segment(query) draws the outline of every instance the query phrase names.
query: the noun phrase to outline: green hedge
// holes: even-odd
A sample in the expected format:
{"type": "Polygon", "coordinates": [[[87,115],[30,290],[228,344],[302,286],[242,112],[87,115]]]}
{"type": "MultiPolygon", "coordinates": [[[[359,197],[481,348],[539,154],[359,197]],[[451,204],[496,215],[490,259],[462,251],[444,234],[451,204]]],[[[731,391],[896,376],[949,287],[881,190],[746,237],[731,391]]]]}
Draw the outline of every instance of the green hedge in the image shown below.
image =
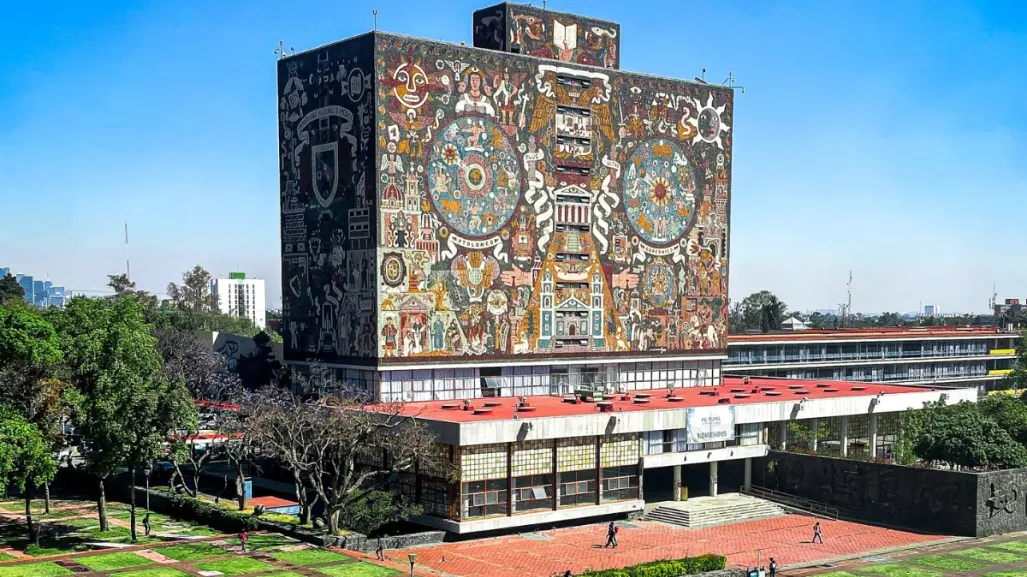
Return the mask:
{"type": "Polygon", "coordinates": [[[725,556],[711,554],[705,554],[694,557],[688,557],[677,560],[664,560],[641,564],[620,569],[612,569],[597,571],[587,571],[581,574],[581,577],[678,577],[684,575],[691,575],[724,569],[727,561],[725,556]]]}

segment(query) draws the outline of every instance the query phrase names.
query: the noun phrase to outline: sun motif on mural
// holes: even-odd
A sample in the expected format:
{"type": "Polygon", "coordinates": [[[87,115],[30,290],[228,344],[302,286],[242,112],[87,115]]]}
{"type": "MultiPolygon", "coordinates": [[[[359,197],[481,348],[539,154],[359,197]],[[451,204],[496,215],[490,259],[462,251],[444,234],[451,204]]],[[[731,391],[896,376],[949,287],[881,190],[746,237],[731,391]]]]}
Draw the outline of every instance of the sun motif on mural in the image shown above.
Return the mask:
{"type": "Polygon", "coordinates": [[[446,126],[432,147],[428,163],[428,185],[433,205],[443,221],[459,233],[472,237],[484,237],[497,232],[509,221],[520,199],[521,176],[513,146],[497,125],[488,120],[480,118],[461,118],[446,126]]]}
{"type": "Polygon", "coordinates": [[[624,205],[628,218],[636,232],[645,240],[657,244],[667,244],[677,241],[689,228],[694,221],[697,190],[692,162],[677,144],[666,140],[652,140],[643,143],[636,148],[629,159],[624,184],[624,205]]]}
{"type": "Polygon", "coordinates": [[[413,109],[419,108],[427,101],[428,93],[426,86],[429,78],[418,64],[405,62],[396,69],[393,75],[394,84],[393,91],[395,96],[403,106],[413,109]]]}
{"type": "Polygon", "coordinates": [[[716,144],[721,149],[725,148],[722,139],[731,128],[723,120],[723,115],[727,107],[727,102],[718,107],[714,107],[714,98],[711,91],[704,105],[699,98],[690,98],[699,113],[693,117],[689,117],[688,121],[696,131],[692,139],[693,143],[700,141],[716,144]]]}

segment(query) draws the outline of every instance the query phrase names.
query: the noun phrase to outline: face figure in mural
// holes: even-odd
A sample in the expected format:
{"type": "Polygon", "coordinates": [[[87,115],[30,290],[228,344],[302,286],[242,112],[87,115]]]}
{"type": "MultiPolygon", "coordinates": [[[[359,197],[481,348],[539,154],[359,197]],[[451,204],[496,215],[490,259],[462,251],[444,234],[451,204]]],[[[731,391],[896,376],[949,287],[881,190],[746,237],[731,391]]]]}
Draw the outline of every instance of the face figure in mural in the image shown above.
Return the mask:
{"type": "Polygon", "coordinates": [[[495,115],[495,111],[487,96],[491,96],[491,88],[485,83],[483,71],[476,67],[471,67],[467,72],[467,78],[458,85],[461,95],[455,107],[456,113],[472,113],[483,114],[491,117],[495,115]]]}
{"type": "Polygon", "coordinates": [[[667,244],[677,241],[691,227],[695,202],[694,170],[691,162],[679,146],[668,140],[652,140],[639,145],[629,159],[625,187],[626,192],[625,207],[630,222],[635,230],[644,240],[657,244],[667,244]]]}
{"type": "Polygon", "coordinates": [[[402,105],[408,108],[417,109],[424,105],[428,98],[428,91],[426,87],[428,80],[427,76],[421,67],[417,64],[404,62],[394,71],[393,78],[395,82],[393,93],[402,105]]]}

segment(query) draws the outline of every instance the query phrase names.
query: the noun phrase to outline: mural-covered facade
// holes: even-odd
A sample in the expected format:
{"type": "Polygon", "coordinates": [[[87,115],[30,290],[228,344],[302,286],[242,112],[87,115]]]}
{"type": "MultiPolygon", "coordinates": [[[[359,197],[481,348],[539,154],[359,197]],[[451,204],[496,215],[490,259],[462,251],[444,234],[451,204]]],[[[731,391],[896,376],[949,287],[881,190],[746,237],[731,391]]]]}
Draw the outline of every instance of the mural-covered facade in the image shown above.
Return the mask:
{"type": "Polygon", "coordinates": [[[520,4],[502,3],[476,11],[473,16],[473,41],[475,47],[520,54],[603,68],[619,69],[620,38],[620,26],[616,23],[520,4]]]}
{"type": "Polygon", "coordinates": [[[634,74],[548,59],[376,33],[328,47],[326,56],[315,51],[284,60],[281,69],[284,311],[287,358],[343,364],[416,365],[592,357],[599,359],[723,354],[726,344],[728,229],[733,110],[731,89],[634,74]],[[366,46],[373,37],[373,63],[333,53],[333,47],[366,46]],[[303,109],[293,112],[295,85],[309,93],[303,109]],[[325,167],[336,148],[353,166],[325,167]],[[328,141],[312,133],[311,125],[323,126],[328,115],[328,141]],[[352,99],[354,85],[347,80],[360,75],[360,98],[352,99]],[[295,59],[310,62],[291,72],[295,59]]]}
{"type": "Polygon", "coordinates": [[[723,351],[726,335],[728,216],[731,152],[732,92],[725,89],[380,34],[377,39],[380,232],[379,338],[381,363],[481,358],[622,356],[723,351]]]}

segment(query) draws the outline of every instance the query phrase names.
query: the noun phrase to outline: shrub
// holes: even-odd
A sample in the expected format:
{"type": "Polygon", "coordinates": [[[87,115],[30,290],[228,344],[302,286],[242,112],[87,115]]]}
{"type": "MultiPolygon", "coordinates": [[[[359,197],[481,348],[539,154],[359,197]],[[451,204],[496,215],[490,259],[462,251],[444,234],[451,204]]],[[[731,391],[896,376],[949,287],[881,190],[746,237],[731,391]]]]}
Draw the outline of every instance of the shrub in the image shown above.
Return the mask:
{"type": "Polygon", "coordinates": [[[581,574],[582,577],[678,577],[682,575],[692,575],[726,568],[727,561],[725,556],[711,554],[704,554],[694,557],[687,557],[676,560],[664,560],[641,564],[620,569],[612,569],[597,571],[587,571],[581,574]]]}

